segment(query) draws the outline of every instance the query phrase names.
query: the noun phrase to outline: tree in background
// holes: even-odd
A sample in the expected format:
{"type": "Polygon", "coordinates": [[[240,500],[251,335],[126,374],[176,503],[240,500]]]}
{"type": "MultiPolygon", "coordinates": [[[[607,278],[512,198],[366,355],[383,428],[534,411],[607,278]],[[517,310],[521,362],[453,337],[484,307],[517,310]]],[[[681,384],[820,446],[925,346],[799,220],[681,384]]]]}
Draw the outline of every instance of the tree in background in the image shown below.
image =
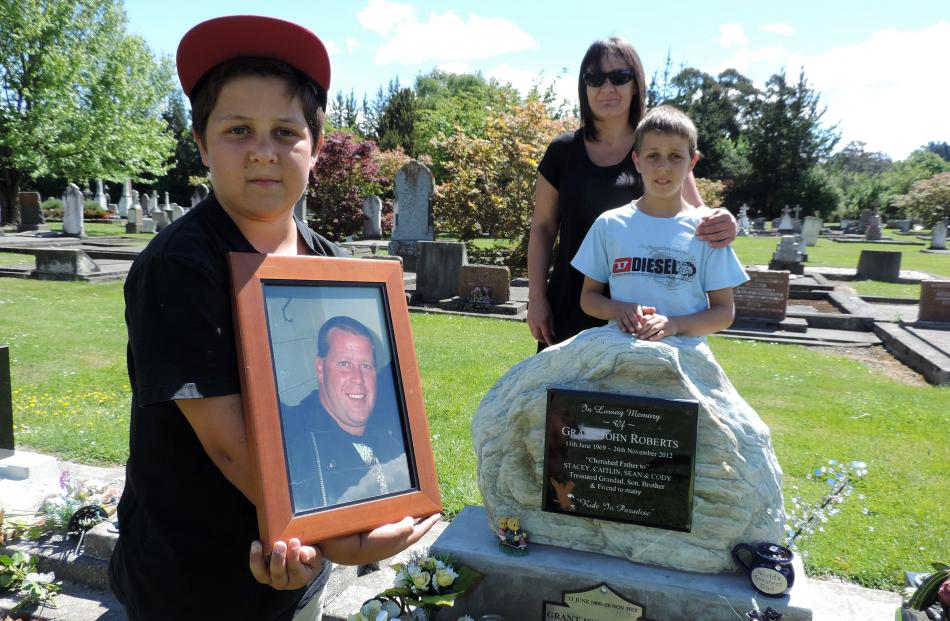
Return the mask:
{"type": "Polygon", "coordinates": [[[553,119],[545,103],[537,99],[530,99],[510,110],[499,112],[489,118],[484,137],[471,137],[460,131],[436,141],[438,149],[448,155],[443,162],[445,177],[440,181],[434,205],[434,216],[440,231],[450,233],[466,241],[485,235],[520,240],[523,260],[533,207],[537,166],[550,140],[559,133],[576,126],[575,119],[553,119]]]}
{"type": "Polygon", "coordinates": [[[378,149],[373,141],[355,141],[350,133],[338,131],[327,133],[319,157],[319,162],[309,184],[307,193],[308,221],[311,227],[335,241],[341,241],[348,236],[360,234],[363,226],[362,200],[367,196],[380,193],[381,183],[380,168],[377,162],[378,149]]]}
{"type": "Polygon", "coordinates": [[[928,226],[933,226],[939,220],[950,217],[950,172],[943,172],[926,179],[915,181],[908,193],[895,200],[898,207],[905,210],[912,217],[920,219],[928,226]]]}
{"type": "Polygon", "coordinates": [[[329,103],[329,109],[326,118],[326,131],[347,131],[352,133],[359,137],[363,136],[360,126],[359,112],[354,91],[351,89],[350,93],[345,98],[341,92],[337,92],[333,101],[329,103]]]}
{"type": "Polygon", "coordinates": [[[940,142],[936,142],[930,141],[922,149],[935,153],[941,157],[946,161],[950,162],[950,144],[944,141],[940,142]]]}
{"type": "Polygon", "coordinates": [[[171,162],[172,166],[164,175],[157,179],[155,187],[161,197],[168,191],[171,201],[185,206],[189,205],[192,192],[191,178],[205,176],[207,171],[202,161],[191,131],[190,114],[186,108],[182,91],[176,87],[168,97],[166,107],[161,116],[165,122],[168,132],[175,138],[175,147],[171,162]]]}
{"type": "Polygon", "coordinates": [[[125,33],[126,19],[120,5],[109,0],[0,0],[0,203],[0,221],[18,221],[16,198],[24,182],[44,175],[79,181],[94,178],[117,180],[165,172],[175,141],[160,115],[162,102],[172,89],[172,67],[167,59],[157,61],[142,39],[125,33]]]}
{"type": "Polygon", "coordinates": [[[729,193],[728,201],[733,205],[747,203],[758,213],[766,217],[777,217],[785,205],[802,205],[806,213],[827,214],[838,206],[825,201],[834,194],[831,190],[818,186],[829,181],[826,176],[812,173],[812,169],[827,158],[838,139],[835,127],[827,128],[821,124],[826,109],[820,105],[818,93],[809,87],[803,71],[796,83],[789,83],[783,73],[773,75],[766,84],[766,89],[750,107],[750,115],[747,131],[749,172],[738,179],[729,193]]]}
{"type": "Polygon", "coordinates": [[[703,200],[703,204],[710,208],[714,209],[722,207],[725,188],[724,184],[720,181],[697,177],[695,180],[700,195],[703,200]]]}
{"type": "Polygon", "coordinates": [[[412,155],[415,155],[414,147],[413,132],[416,120],[416,97],[414,91],[409,88],[402,88],[390,97],[380,116],[376,132],[378,145],[382,149],[387,150],[401,148],[412,155]]]}

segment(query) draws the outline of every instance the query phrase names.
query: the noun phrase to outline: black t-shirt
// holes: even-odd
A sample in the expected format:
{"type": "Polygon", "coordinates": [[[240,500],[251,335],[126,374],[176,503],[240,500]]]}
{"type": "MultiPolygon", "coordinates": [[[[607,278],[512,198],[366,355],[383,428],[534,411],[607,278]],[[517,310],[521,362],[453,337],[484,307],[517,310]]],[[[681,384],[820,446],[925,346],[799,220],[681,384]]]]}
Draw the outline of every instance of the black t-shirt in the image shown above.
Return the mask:
{"type": "Polygon", "coordinates": [[[538,171],[559,193],[557,206],[559,219],[558,242],[554,252],[553,269],[547,289],[547,297],[552,309],[555,341],[560,342],[588,328],[604,325],[603,321],[589,316],[580,309],[583,275],[570,265],[584,238],[597,217],[606,211],[629,203],[642,195],[642,180],[632,161],[632,151],[618,164],[605,167],[598,166],[591,161],[585,148],[583,128],[557,136],[549,146],[538,167],[538,171]]]}
{"type": "MultiPolygon", "coordinates": [[[[226,479],[204,450],[174,399],[214,397],[240,393],[227,258],[229,252],[257,252],[212,195],[157,235],[134,262],[124,288],[129,339],[127,353],[132,395],[130,450],[125,488],[118,508],[120,538],[110,566],[110,582],[132,619],[221,618],[260,621],[290,618],[303,591],[278,591],[255,581],[247,566],[250,542],[259,537],[255,507],[226,479]]],[[[301,236],[316,255],[341,255],[341,250],[297,220],[301,236]]]]}

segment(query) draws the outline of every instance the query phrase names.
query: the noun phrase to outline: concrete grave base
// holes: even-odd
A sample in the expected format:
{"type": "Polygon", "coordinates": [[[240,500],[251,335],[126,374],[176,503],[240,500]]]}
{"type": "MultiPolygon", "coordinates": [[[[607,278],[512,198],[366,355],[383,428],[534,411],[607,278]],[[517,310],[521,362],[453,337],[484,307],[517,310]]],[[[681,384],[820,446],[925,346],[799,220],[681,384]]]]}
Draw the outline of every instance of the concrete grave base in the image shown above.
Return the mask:
{"type": "Polygon", "coordinates": [[[0,449],[0,508],[10,513],[32,511],[46,498],[59,490],[59,472],[55,459],[47,456],[20,450],[0,449]]]}
{"type": "Polygon", "coordinates": [[[510,301],[498,304],[486,302],[473,302],[459,296],[454,297],[441,300],[438,303],[438,307],[445,310],[459,311],[473,313],[491,314],[512,315],[517,315],[525,311],[527,307],[527,303],[518,301],[510,301]]]}
{"type": "Polygon", "coordinates": [[[101,272],[100,268],[83,250],[72,248],[67,249],[55,248],[48,249],[38,249],[33,252],[36,262],[36,268],[30,276],[42,280],[63,280],[67,281],[80,280],[86,280],[89,276],[101,272]]]}
{"type": "Polygon", "coordinates": [[[484,507],[466,506],[430,548],[430,553],[451,555],[458,563],[469,566],[484,574],[485,578],[473,591],[457,600],[451,611],[451,619],[467,613],[476,618],[481,614],[494,613],[509,619],[543,619],[544,602],[560,603],[564,592],[584,590],[603,583],[644,608],[643,618],[667,621],[719,621],[735,618],[750,610],[753,597],[763,611],[768,605],[784,614],[784,621],[804,621],[813,619],[814,598],[800,560],[795,561],[796,581],[790,595],[770,599],[755,592],[744,574],[700,574],[636,564],[622,559],[546,545],[529,543],[529,553],[524,556],[507,555],[499,549],[497,537],[486,527],[487,517],[484,507]]]}

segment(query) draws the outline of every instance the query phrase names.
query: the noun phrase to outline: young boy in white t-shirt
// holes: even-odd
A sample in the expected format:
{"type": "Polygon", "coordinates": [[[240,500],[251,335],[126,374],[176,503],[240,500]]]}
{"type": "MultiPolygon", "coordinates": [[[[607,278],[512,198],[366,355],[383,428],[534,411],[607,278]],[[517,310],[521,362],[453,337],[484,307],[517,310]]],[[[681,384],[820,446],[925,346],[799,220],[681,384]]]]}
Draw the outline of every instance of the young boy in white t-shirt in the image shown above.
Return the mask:
{"type": "Polygon", "coordinates": [[[704,212],[691,208],[681,197],[681,185],[698,160],[696,128],[687,115],[670,106],[659,106],[645,115],[636,129],[633,161],[643,178],[644,196],[628,205],[602,213],[589,231],[571,264],[585,276],[580,303],[584,311],[642,339],[654,341],[671,337],[670,344],[691,346],[704,342],[704,336],[728,327],[734,319],[733,288],[749,279],[731,247],[715,248],[695,237],[695,230],[704,212]],[[604,296],[604,287],[610,283],[610,297],[604,296]]]}

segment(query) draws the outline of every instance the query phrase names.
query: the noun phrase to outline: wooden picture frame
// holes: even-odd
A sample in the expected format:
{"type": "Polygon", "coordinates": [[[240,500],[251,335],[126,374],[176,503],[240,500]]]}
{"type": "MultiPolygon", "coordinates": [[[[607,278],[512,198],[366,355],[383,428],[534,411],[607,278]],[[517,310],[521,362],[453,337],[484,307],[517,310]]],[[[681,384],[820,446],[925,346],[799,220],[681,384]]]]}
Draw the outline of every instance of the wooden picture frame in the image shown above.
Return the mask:
{"type": "Polygon", "coordinates": [[[393,261],[229,253],[236,333],[246,431],[255,467],[260,476],[262,505],[257,508],[261,539],[268,554],[275,541],[297,537],[305,544],[365,531],[411,516],[424,517],[441,511],[441,501],[399,262],[393,261]]]}

